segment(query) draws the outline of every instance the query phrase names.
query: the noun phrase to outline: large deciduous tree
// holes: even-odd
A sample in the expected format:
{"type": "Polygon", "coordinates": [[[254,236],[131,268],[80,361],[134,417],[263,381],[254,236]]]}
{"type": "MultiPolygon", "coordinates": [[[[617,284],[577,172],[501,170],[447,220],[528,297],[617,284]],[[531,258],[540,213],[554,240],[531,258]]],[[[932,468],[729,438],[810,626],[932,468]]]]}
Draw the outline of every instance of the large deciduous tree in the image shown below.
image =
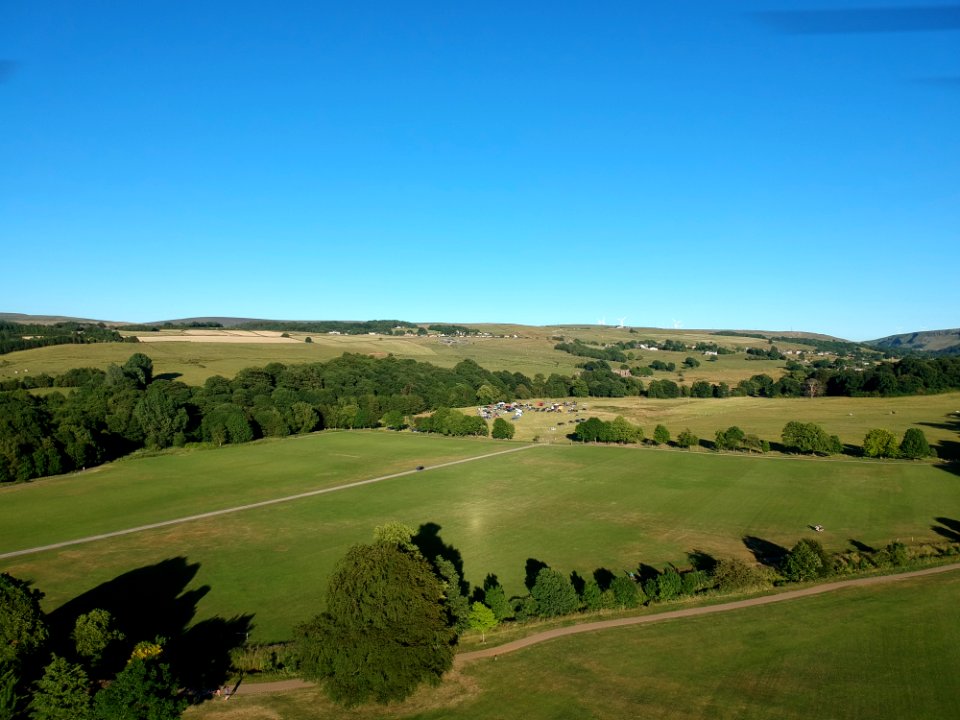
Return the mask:
{"type": "Polygon", "coordinates": [[[396,533],[381,533],[374,543],[353,546],[338,564],[329,581],[325,612],[297,629],[297,645],[303,676],[325,681],[325,689],[334,701],[350,707],[371,700],[383,703],[405,699],[424,681],[435,683],[452,664],[456,636],[444,604],[444,588],[427,561],[410,541],[412,531],[404,538],[395,537],[396,533]]]}
{"type": "Polygon", "coordinates": [[[0,662],[20,663],[41,648],[47,640],[48,632],[39,603],[43,596],[41,592],[29,588],[29,584],[3,572],[0,576],[0,662]]]}

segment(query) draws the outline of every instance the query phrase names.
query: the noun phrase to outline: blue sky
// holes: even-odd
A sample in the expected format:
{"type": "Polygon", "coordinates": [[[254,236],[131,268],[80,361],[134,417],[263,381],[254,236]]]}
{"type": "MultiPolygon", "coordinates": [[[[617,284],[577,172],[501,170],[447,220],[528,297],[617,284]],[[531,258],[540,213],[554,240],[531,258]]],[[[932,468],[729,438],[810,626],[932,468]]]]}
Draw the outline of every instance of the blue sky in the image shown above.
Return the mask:
{"type": "Polygon", "coordinates": [[[13,2],[0,5],[0,311],[140,321],[207,315],[308,319],[396,318],[417,321],[588,323],[625,317],[631,326],[817,331],[855,339],[960,325],[960,31],[787,34],[756,12],[797,9],[798,2],[305,2],[13,2]]]}

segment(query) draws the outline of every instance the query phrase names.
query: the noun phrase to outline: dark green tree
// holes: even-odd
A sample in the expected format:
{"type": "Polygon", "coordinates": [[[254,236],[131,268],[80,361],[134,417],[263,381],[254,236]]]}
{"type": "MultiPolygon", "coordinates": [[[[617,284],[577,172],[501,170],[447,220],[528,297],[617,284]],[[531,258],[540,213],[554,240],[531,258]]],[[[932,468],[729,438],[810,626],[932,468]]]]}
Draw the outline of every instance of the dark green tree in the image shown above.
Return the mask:
{"type": "Polygon", "coordinates": [[[19,678],[13,663],[0,661],[0,720],[13,720],[16,716],[20,698],[17,691],[19,683],[19,678]]]}
{"type": "Polygon", "coordinates": [[[79,616],[76,620],[72,636],[77,654],[88,661],[94,668],[98,665],[105,651],[110,644],[124,638],[123,633],[113,627],[113,618],[107,610],[97,608],[87,613],[79,616]]]}
{"type": "Polygon", "coordinates": [[[497,582],[485,588],[484,595],[484,601],[487,606],[491,608],[498,620],[502,620],[512,618],[514,614],[513,609],[502,586],[497,582]]]}
{"type": "Polygon", "coordinates": [[[513,424],[501,418],[496,418],[493,423],[492,432],[492,437],[495,439],[510,439],[514,438],[515,428],[513,424]]]}
{"type": "Polygon", "coordinates": [[[39,591],[30,588],[28,583],[3,572],[0,576],[0,662],[19,664],[38,651],[45,643],[48,637],[48,631],[40,605],[43,594],[39,591]]]}
{"type": "Polygon", "coordinates": [[[93,716],[96,720],[174,720],[180,717],[189,702],[179,692],[169,666],[161,662],[158,656],[146,658],[133,658],[116,677],[111,684],[94,695],[93,716]]]}
{"type": "Polygon", "coordinates": [[[413,532],[409,531],[405,542],[382,537],[370,545],[355,545],[338,564],[330,578],[327,594],[326,611],[297,629],[297,652],[303,677],[325,681],[325,689],[334,701],[350,707],[370,700],[385,703],[406,698],[423,682],[436,683],[452,665],[455,637],[443,600],[443,586],[419,551],[410,542],[413,532]]]}
{"type": "Polygon", "coordinates": [[[699,438],[688,429],[685,429],[678,434],[677,439],[677,446],[681,448],[689,448],[699,446],[699,438]]]}
{"type": "Polygon", "coordinates": [[[911,459],[918,459],[928,457],[933,453],[923,431],[916,428],[909,428],[905,433],[900,445],[899,449],[902,456],[911,459]]]}
{"type": "Polygon", "coordinates": [[[122,368],[124,375],[133,380],[140,389],[146,388],[153,380],[153,364],[151,358],[142,353],[134,353],[127,361],[122,368]]]}
{"type": "Polygon", "coordinates": [[[45,668],[43,676],[36,682],[35,689],[29,705],[29,715],[34,720],[89,720],[91,716],[90,680],[81,666],[69,663],[63,658],[54,655],[51,663],[45,668]]]}
{"type": "Polygon", "coordinates": [[[559,571],[544,567],[538,572],[535,583],[531,590],[531,595],[536,602],[537,614],[542,617],[552,617],[572,613],[578,608],[579,602],[576,592],[568,577],[559,571]]]}
{"type": "Polygon", "coordinates": [[[622,608],[634,608],[641,604],[643,600],[640,589],[636,582],[631,578],[624,575],[619,575],[612,580],[610,588],[616,600],[616,604],[622,608]]]}
{"type": "Polygon", "coordinates": [[[661,424],[658,424],[654,430],[653,439],[658,444],[668,444],[670,441],[670,434],[668,428],[661,424]]]}
{"type": "Polygon", "coordinates": [[[800,540],[791,550],[784,561],[782,571],[785,577],[792,582],[798,582],[811,580],[828,575],[831,570],[831,564],[829,556],[818,541],[804,538],[800,540]]]}

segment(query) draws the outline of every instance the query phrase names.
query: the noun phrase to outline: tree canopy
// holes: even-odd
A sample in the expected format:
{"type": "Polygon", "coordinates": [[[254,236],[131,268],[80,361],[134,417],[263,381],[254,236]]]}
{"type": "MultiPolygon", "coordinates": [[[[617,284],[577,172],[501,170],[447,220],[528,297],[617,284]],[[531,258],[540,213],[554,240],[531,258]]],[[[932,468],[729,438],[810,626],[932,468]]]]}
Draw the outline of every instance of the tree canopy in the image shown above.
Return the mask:
{"type": "Polygon", "coordinates": [[[298,652],[303,676],[323,681],[326,690],[334,701],[350,707],[371,700],[381,703],[405,699],[423,682],[436,682],[452,665],[455,637],[444,602],[444,587],[425,558],[410,542],[411,531],[405,542],[396,540],[393,533],[381,535],[374,543],[353,546],[336,567],[329,581],[325,611],[298,628],[298,652]]]}

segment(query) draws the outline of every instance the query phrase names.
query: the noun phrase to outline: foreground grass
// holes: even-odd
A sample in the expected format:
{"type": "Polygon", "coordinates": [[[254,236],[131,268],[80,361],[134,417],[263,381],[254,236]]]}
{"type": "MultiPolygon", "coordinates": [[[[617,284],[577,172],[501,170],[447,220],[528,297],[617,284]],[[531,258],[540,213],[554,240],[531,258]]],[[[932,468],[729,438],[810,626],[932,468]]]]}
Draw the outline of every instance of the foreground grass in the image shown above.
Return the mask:
{"type": "Polygon", "coordinates": [[[383,708],[372,706],[347,712],[330,704],[319,690],[311,689],[275,696],[243,696],[190,709],[185,717],[257,720],[273,718],[300,720],[349,717],[358,719],[409,718],[432,720],[463,718],[603,718],[646,717],[686,719],[695,718],[797,719],[810,718],[861,719],[940,718],[956,716],[960,694],[960,616],[943,610],[953,606],[960,590],[960,573],[951,573],[866,588],[855,588],[819,596],[699,618],[678,619],[655,625],[620,628],[559,639],[491,660],[480,661],[449,675],[438,688],[424,688],[408,702],[383,708]]]}
{"type": "MultiPolygon", "coordinates": [[[[439,539],[463,554],[465,579],[478,586],[489,572],[497,574],[510,594],[522,593],[526,561],[533,557],[561,570],[587,574],[602,566],[617,572],[647,564],[685,563],[694,549],[718,557],[750,557],[743,538],[750,536],[788,547],[810,531],[808,525],[821,522],[828,531],[817,536],[830,550],[846,547],[851,539],[879,546],[896,539],[917,543],[942,539],[936,517],[960,518],[960,484],[955,476],[926,464],[751,457],[609,447],[543,446],[528,451],[425,472],[336,493],[0,562],[0,569],[31,580],[47,594],[47,610],[125,572],[181,556],[198,566],[192,587],[209,587],[196,607],[197,618],[255,613],[253,641],[289,638],[291,627],[319,610],[328,573],[350,545],[370,540],[372,528],[393,519],[416,527],[431,524],[439,539]]],[[[337,484],[362,475],[369,477],[417,464],[413,458],[477,455],[516,445],[371,432],[331,434],[220,450],[134,460],[109,467],[109,474],[22,486],[0,493],[0,527],[13,547],[39,546],[53,536],[84,536],[94,527],[129,527],[159,512],[191,514],[323,483],[337,484]]]]}

